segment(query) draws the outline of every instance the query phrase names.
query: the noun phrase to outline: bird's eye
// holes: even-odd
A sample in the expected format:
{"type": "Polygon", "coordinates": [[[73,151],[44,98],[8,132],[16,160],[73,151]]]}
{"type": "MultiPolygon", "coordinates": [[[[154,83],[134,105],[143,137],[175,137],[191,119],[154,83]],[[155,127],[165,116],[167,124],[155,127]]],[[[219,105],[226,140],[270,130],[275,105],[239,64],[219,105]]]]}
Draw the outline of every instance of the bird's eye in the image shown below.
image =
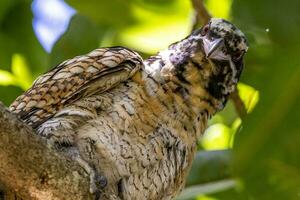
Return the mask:
{"type": "Polygon", "coordinates": [[[232,55],[232,59],[235,61],[236,61],[240,60],[243,56],[244,55],[244,51],[239,51],[237,52],[232,55]]]}
{"type": "Polygon", "coordinates": [[[209,25],[207,25],[203,27],[201,33],[202,36],[204,36],[208,33],[209,29],[209,25]]]}

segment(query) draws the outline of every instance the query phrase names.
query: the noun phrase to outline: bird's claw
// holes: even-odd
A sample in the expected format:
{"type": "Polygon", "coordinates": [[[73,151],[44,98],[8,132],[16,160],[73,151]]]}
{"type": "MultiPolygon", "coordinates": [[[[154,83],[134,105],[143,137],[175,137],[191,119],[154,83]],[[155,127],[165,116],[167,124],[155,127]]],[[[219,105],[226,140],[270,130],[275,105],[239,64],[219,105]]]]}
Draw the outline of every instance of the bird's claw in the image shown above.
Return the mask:
{"type": "Polygon", "coordinates": [[[97,175],[95,181],[98,187],[101,189],[105,188],[107,185],[107,178],[106,177],[101,175],[97,175]]]}
{"type": "Polygon", "coordinates": [[[80,166],[84,168],[87,173],[89,174],[90,178],[90,193],[95,194],[97,198],[95,199],[99,199],[100,195],[100,191],[104,188],[106,187],[107,183],[107,179],[105,176],[99,175],[98,175],[96,171],[89,163],[84,160],[79,156],[76,156],[76,160],[79,164],[80,166]]]}

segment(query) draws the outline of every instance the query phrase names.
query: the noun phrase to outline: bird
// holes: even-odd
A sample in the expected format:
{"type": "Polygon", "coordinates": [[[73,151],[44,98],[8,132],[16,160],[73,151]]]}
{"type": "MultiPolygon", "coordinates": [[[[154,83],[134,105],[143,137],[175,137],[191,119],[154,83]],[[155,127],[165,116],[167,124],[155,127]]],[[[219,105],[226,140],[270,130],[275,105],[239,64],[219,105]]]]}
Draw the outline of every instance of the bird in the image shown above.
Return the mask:
{"type": "Polygon", "coordinates": [[[132,50],[120,46],[96,49],[85,55],[75,57],[63,62],[36,79],[31,87],[14,101],[8,109],[35,130],[37,134],[47,139],[51,144],[77,150],[75,158],[90,175],[91,183],[91,192],[99,191],[98,197],[105,200],[122,199],[153,200],[157,199],[166,200],[175,198],[184,187],[186,179],[196,152],[199,139],[207,127],[208,120],[225,106],[230,94],[235,90],[244,66],[243,58],[248,49],[248,43],[244,33],[229,21],[219,18],[212,18],[209,22],[180,41],[173,43],[167,48],[144,60],[139,54],[132,50]]]}

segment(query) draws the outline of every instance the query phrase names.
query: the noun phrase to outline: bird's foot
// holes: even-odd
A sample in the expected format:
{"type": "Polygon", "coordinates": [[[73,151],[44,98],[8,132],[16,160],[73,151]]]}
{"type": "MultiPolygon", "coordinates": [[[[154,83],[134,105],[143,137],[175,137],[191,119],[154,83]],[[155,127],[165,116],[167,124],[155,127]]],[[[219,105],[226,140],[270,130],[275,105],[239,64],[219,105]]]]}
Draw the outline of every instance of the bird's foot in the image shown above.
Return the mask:
{"type": "Polygon", "coordinates": [[[48,143],[52,149],[54,148],[64,154],[68,157],[75,161],[87,172],[90,177],[90,192],[96,196],[96,199],[99,199],[100,195],[100,191],[104,189],[107,184],[107,179],[103,176],[98,174],[94,167],[88,162],[82,158],[77,147],[74,144],[74,137],[75,132],[72,128],[72,124],[68,121],[58,118],[56,118],[41,125],[37,130],[38,134],[42,136],[47,138],[48,143]]]}
{"type": "Polygon", "coordinates": [[[107,183],[107,180],[105,176],[99,174],[92,165],[81,157],[80,155],[77,147],[73,146],[74,147],[61,148],[63,154],[70,158],[79,164],[79,166],[83,168],[87,173],[89,176],[90,185],[89,186],[89,191],[90,193],[95,195],[95,199],[98,200],[100,199],[101,194],[102,190],[106,187],[107,183]]]}
{"type": "Polygon", "coordinates": [[[99,175],[96,171],[89,163],[84,160],[79,156],[76,156],[75,160],[78,162],[81,167],[85,169],[85,171],[89,174],[90,178],[90,191],[92,194],[96,194],[106,187],[107,183],[107,180],[105,176],[101,175],[99,175]]]}

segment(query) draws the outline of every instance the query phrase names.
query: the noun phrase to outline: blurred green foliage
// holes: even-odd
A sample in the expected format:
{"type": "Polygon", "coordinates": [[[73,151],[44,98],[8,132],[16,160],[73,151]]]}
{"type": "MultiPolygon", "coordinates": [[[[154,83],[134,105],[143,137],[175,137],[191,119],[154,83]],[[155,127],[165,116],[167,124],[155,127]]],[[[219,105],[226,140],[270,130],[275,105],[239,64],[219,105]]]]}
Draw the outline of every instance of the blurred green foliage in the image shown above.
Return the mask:
{"type": "Polygon", "coordinates": [[[264,1],[255,0],[251,1],[237,1],[233,5],[232,15],[236,22],[243,30],[247,30],[250,39],[251,49],[247,58],[247,66],[242,80],[252,86],[259,89],[260,93],[260,99],[257,105],[253,111],[245,120],[242,130],[235,139],[234,152],[234,174],[242,178],[244,191],[241,193],[249,199],[257,198],[262,199],[300,199],[300,130],[299,126],[300,112],[300,92],[299,88],[300,78],[300,39],[299,35],[300,31],[300,17],[299,13],[300,7],[300,1],[296,0],[290,0],[286,2],[266,0],[264,1]]]}
{"type": "MultiPolygon", "coordinates": [[[[248,114],[243,121],[238,116],[231,101],[223,111],[210,120],[210,126],[199,143],[199,151],[187,182],[188,187],[179,199],[188,199],[194,196],[198,200],[235,199],[300,199],[300,130],[299,126],[300,112],[300,92],[299,88],[300,78],[300,36],[300,0],[291,0],[284,2],[265,0],[240,1],[236,0],[205,0],[206,5],[213,16],[226,18],[231,20],[246,33],[249,40],[250,48],[246,58],[246,66],[238,87],[240,96],[246,106],[248,114]]],[[[65,0],[77,10],[77,14],[73,17],[66,32],[56,43],[50,53],[46,53],[38,41],[32,28],[31,0],[0,0],[0,100],[9,105],[22,91],[26,90],[37,76],[64,60],[74,56],[86,53],[97,47],[119,45],[135,49],[146,57],[166,47],[170,44],[185,37],[191,30],[192,25],[193,11],[190,1],[186,0],[112,0],[108,1],[100,0],[65,0]]]]}

